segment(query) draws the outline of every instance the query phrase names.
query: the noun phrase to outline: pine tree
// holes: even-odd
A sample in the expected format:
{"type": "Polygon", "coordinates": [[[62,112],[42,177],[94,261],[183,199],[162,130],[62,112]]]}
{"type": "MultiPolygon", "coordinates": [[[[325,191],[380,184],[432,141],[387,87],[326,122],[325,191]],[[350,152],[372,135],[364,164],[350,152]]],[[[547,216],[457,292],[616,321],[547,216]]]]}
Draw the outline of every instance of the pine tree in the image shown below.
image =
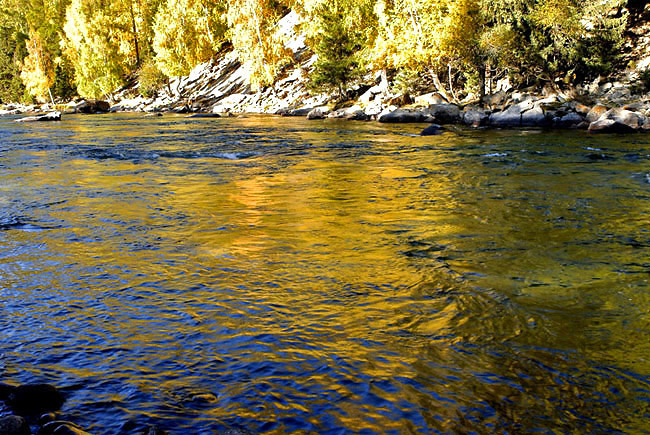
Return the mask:
{"type": "Polygon", "coordinates": [[[311,75],[311,84],[316,89],[337,89],[340,99],[347,98],[346,86],[361,75],[359,53],[362,48],[362,42],[359,34],[346,26],[343,7],[335,0],[324,4],[320,11],[320,31],[316,38],[315,51],[318,57],[311,75]]]}

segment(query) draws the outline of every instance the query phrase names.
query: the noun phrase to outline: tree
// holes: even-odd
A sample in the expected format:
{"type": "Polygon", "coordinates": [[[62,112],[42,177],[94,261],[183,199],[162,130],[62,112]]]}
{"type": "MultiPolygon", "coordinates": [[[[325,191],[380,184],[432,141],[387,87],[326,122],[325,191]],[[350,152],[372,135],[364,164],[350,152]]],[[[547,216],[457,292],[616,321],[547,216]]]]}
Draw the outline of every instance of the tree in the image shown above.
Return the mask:
{"type": "Polygon", "coordinates": [[[507,69],[517,82],[541,81],[552,82],[561,77],[579,79],[586,78],[594,74],[606,73],[611,67],[617,48],[620,44],[628,15],[620,10],[626,1],[619,0],[481,0],[481,7],[488,29],[482,39],[483,47],[493,61],[507,69]]]}
{"type": "Polygon", "coordinates": [[[227,28],[224,16],[227,6],[224,0],[167,0],[162,6],[155,18],[153,46],[156,54],[155,59],[160,70],[168,76],[176,76],[186,74],[195,66],[212,58],[224,42],[227,28]]]}
{"type": "Polygon", "coordinates": [[[319,16],[319,24],[320,30],[315,38],[316,42],[315,51],[318,56],[311,75],[311,83],[317,89],[329,89],[334,88],[338,90],[339,98],[347,97],[346,88],[347,84],[361,75],[360,63],[358,54],[362,47],[362,41],[360,35],[346,25],[344,10],[337,0],[331,0],[321,6],[319,16]]]}
{"type": "Polygon", "coordinates": [[[252,86],[258,88],[271,84],[283,66],[290,62],[290,53],[285,48],[285,43],[283,35],[277,31],[276,24],[289,10],[286,5],[279,1],[273,0],[228,0],[227,22],[228,26],[228,36],[240,58],[247,68],[252,86]]]}
{"type": "Polygon", "coordinates": [[[24,86],[20,77],[20,64],[27,55],[26,42],[29,36],[25,33],[26,27],[24,16],[15,9],[12,1],[6,0],[0,0],[0,101],[9,102],[17,102],[23,100],[25,92],[24,86]]]}
{"type": "Polygon", "coordinates": [[[66,56],[74,67],[76,84],[80,94],[87,97],[97,98],[107,95],[122,85],[126,76],[139,67],[143,53],[150,53],[152,42],[149,38],[154,33],[147,26],[154,20],[150,15],[155,12],[159,0],[118,0],[114,1],[96,0],[73,0],[67,9],[63,41],[66,56]]]}
{"type": "Polygon", "coordinates": [[[37,31],[30,31],[29,39],[26,44],[28,53],[21,65],[21,71],[20,76],[29,94],[38,98],[42,101],[47,101],[55,76],[55,66],[51,54],[47,51],[45,42],[37,31]]]}

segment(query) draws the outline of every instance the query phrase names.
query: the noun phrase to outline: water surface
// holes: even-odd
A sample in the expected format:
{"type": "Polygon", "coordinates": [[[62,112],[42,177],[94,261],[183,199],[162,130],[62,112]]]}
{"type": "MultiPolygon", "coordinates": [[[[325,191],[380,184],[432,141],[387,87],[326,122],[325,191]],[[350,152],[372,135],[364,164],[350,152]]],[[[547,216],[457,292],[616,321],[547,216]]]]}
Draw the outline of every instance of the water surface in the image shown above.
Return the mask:
{"type": "Polygon", "coordinates": [[[14,124],[11,117],[0,119],[0,381],[12,383],[50,382],[65,388],[64,414],[94,434],[131,434],[153,423],[175,433],[211,434],[232,427],[270,434],[295,433],[650,433],[650,135],[598,136],[577,132],[452,130],[436,137],[416,137],[421,127],[263,117],[217,119],[147,118],[135,115],[67,116],[62,123],[14,124]]]}

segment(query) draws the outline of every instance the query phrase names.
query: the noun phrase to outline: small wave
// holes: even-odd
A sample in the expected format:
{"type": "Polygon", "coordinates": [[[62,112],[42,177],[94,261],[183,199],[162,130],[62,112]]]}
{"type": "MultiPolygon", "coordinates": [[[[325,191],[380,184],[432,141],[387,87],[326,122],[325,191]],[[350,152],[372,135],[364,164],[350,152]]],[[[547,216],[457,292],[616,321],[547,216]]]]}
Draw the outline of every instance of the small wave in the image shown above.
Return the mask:
{"type": "Polygon", "coordinates": [[[590,147],[585,147],[582,149],[589,151],[595,151],[599,152],[603,151],[602,149],[590,147]]]}
{"type": "Polygon", "coordinates": [[[24,223],[19,221],[17,222],[10,222],[0,223],[0,231],[18,230],[25,231],[42,231],[59,228],[61,227],[53,227],[37,225],[29,223],[24,223]]]}
{"type": "Polygon", "coordinates": [[[226,153],[219,153],[214,157],[230,160],[239,160],[246,159],[257,156],[258,154],[250,152],[246,153],[242,152],[243,153],[232,152],[228,152],[226,153]]]}
{"type": "Polygon", "coordinates": [[[497,157],[506,157],[509,155],[506,153],[500,153],[497,152],[493,153],[483,154],[482,157],[486,157],[490,158],[497,157]]]}

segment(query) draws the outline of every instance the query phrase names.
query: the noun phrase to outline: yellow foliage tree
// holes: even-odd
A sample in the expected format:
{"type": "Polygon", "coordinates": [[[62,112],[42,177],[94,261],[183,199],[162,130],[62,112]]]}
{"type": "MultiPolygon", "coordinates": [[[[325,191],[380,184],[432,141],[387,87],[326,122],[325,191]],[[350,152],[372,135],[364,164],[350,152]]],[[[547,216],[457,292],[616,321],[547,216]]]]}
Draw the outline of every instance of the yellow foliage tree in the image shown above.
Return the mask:
{"type": "Polygon", "coordinates": [[[155,35],[153,43],[156,63],[162,72],[169,76],[176,76],[186,74],[197,64],[210,60],[219,49],[224,41],[227,27],[224,16],[227,6],[223,0],[166,0],[156,15],[154,30],[155,35]]]}
{"type": "Polygon", "coordinates": [[[284,36],[274,26],[287,10],[282,4],[272,0],[229,0],[227,16],[227,21],[229,29],[228,34],[231,41],[240,58],[248,68],[251,84],[255,89],[272,83],[280,70],[289,60],[289,54],[285,48],[284,36]]]}
{"type": "Polygon", "coordinates": [[[51,58],[50,53],[46,50],[45,43],[37,31],[31,30],[29,34],[29,39],[26,43],[28,54],[21,66],[21,72],[20,76],[28,92],[41,101],[47,101],[50,88],[54,82],[55,72],[55,64],[51,58]]]}

